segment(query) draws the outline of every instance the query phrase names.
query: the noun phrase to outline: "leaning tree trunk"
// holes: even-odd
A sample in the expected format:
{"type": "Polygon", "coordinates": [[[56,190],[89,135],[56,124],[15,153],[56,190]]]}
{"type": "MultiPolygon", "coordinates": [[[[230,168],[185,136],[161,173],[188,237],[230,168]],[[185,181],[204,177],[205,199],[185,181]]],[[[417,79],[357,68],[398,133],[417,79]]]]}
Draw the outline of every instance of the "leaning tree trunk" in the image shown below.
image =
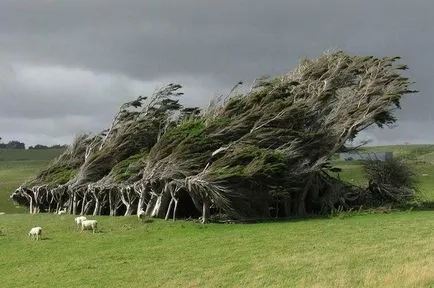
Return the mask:
{"type": "Polygon", "coordinates": [[[89,203],[89,199],[88,201],[87,196],[89,192],[89,187],[85,188],[85,189],[83,193],[83,197],[81,209],[80,215],[85,215],[85,211],[87,206],[85,206],[89,203]]]}
{"type": "Polygon", "coordinates": [[[152,211],[150,215],[150,217],[155,217],[159,212],[161,206],[162,200],[162,194],[161,194],[157,196],[156,195],[155,201],[153,201],[151,205],[152,211]]]}
{"type": "Polygon", "coordinates": [[[204,199],[203,201],[202,214],[202,223],[204,223],[208,222],[210,215],[210,208],[208,199],[204,199]]]}
{"type": "Polygon", "coordinates": [[[108,204],[107,193],[105,193],[103,189],[101,189],[101,193],[103,193],[98,212],[98,215],[102,215],[102,209],[108,204]]]}
{"type": "MultiPolygon", "coordinates": [[[[141,210],[142,210],[145,203],[146,198],[148,193],[147,194],[147,189],[145,185],[143,184],[136,184],[135,183],[134,188],[135,193],[137,193],[139,198],[137,208],[137,212],[136,210],[137,216],[141,210]]],[[[149,207],[149,202],[151,201],[150,199],[148,203],[146,206],[145,213],[148,211],[149,207]]],[[[152,195],[151,198],[152,200],[152,195]]],[[[148,215],[147,213],[146,215],[148,215]]]]}
{"type": "Polygon", "coordinates": [[[152,213],[155,207],[155,205],[157,201],[158,195],[153,192],[152,190],[150,198],[146,206],[145,213],[145,214],[148,218],[152,213]]]}
{"type": "Polygon", "coordinates": [[[88,215],[92,206],[94,203],[95,202],[94,199],[90,199],[92,200],[87,201],[86,206],[85,204],[84,209],[82,215],[88,215]]]}
{"type": "Polygon", "coordinates": [[[100,188],[92,187],[91,189],[91,193],[94,198],[95,204],[94,209],[92,215],[95,216],[97,215],[101,205],[98,193],[95,191],[100,188]]]}
{"type": "Polygon", "coordinates": [[[137,198],[136,193],[137,192],[131,191],[133,189],[129,186],[127,186],[121,188],[120,193],[122,203],[125,205],[126,209],[124,216],[128,216],[132,215],[133,209],[133,204],[136,198],[137,198]]]}
{"type": "Polygon", "coordinates": [[[171,199],[168,206],[165,218],[165,220],[168,220],[173,203],[174,205],[172,217],[173,221],[175,221],[176,217],[177,206],[178,204],[177,194],[179,190],[178,186],[174,191],[173,187],[169,187],[171,198],[171,199]]]}
{"type": "Polygon", "coordinates": [[[75,215],[77,214],[77,210],[78,194],[77,196],[78,192],[77,189],[73,189],[72,194],[72,214],[75,215]]]}

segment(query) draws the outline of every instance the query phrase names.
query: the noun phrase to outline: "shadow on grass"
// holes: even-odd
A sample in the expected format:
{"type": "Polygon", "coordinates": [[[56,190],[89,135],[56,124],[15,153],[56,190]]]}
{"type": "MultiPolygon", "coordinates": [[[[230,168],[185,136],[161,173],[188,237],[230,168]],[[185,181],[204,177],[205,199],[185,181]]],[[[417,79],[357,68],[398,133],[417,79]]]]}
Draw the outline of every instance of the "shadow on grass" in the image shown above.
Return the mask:
{"type": "Polygon", "coordinates": [[[142,224],[143,222],[143,224],[148,223],[152,223],[155,221],[152,219],[146,219],[139,222],[140,223],[142,224]]]}
{"type": "Polygon", "coordinates": [[[406,211],[410,210],[415,211],[434,211],[434,201],[423,201],[425,202],[421,202],[419,205],[415,206],[405,206],[398,208],[401,211],[406,211]]]}
{"type": "MultiPolygon", "coordinates": [[[[415,205],[406,205],[398,207],[395,207],[389,210],[385,210],[381,209],[383,207],[370,208],[358,210],[347,211],[343,211],[334,215],[330,214],[320,215],[294,216],[282,218],[265,218],[229,220],[214,220],[209,223],[224,224],[245,224],[268,223],[274,223],[297,222],[304,222],[308,221],[313,220],[340,218],[345,215],[346,216],[350,216],[374,214],[388,214],[396,212],[426,211],[434,211],[434,201],[426,201],[415,205]]],[[[195,222],[200,223],[200,220],[195,222]]]]}
{"type": "MultiPolygon", "coordinates": [[[[208,223],[223,224],[246,224],[267,223],[271,223],[294,222],[303,222],[312,220],[325,219],[329,219],[332,217],[329,215],[309,215],[305,216],[294,216],[282,218],[260,218],[248,219],[226,220],[213,220],[208,223]]],[[[196,220],[198,221],[193,221],[201,224],[200,220],[196,220]]]]}
{"type": "Polygon", "coordinates": [[[49,241],[53,239],[51,237],[47,237],[46,236],[39,238],[39,240],[33,239],[28,238],[30,239],[29,240],[33,241],[37,241],[35,242],[40,241],[49,241]]]}

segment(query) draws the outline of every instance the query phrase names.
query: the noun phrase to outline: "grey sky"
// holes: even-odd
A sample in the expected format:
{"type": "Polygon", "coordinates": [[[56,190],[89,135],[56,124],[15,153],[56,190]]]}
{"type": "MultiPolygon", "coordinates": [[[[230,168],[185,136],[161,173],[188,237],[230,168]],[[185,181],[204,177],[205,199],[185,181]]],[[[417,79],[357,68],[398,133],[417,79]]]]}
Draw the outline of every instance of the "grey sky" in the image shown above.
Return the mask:
{"type": "Polygon", "coordinates": [[[434,1],[413,0],[358,1],[338,0],[259,1],[254,0],[236,1],[173,0],[137,1],[99,0],[88,1],[76,0],[51,1],[35,0],[1,0],[0,5],[0,136],[6,140],[17,139],[30,144],[49,144],[69,142],[77,132],[97,131],[107,126],[114,112],[122,102],[142,94],[150,94],[156,87],[175,81],[185,86],[186,103],[192,105],[205,105],[212,96],[227,92],[239,79],[248,82],[261,75],[281,73],[293,69],[301,57],[314,57],[331,48],[341,48],[351,53],[381,56],[398,55],[402,57],[402,62],[410,66],[409,75],[421,92],[403,103],[403,110],[399,112],[399,127],[388,131],[371,131],[360,136],[373,138],[376,143],[434,142],[434,126],[431,118],[434,101],[430,94],[433,89],[432,78],[434,67],[431,54],[434,49],[434,1]]]}

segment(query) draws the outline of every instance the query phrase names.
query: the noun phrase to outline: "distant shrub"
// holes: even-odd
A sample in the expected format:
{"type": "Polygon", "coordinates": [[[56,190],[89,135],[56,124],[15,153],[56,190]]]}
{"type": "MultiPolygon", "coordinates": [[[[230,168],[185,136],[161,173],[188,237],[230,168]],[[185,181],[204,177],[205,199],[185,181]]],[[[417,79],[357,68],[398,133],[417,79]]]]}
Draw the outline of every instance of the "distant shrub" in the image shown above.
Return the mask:
{"type": "Polygon", "coordinates": [[[414,172],[408,163],[402,159],[391,159],[384,161],[364,161],[363,168],[369,182],[368,190],[371,192],[372,201],[373,199],[375,205],[394,204],[405,204],[416,200],[418,183],[414,172]]]}

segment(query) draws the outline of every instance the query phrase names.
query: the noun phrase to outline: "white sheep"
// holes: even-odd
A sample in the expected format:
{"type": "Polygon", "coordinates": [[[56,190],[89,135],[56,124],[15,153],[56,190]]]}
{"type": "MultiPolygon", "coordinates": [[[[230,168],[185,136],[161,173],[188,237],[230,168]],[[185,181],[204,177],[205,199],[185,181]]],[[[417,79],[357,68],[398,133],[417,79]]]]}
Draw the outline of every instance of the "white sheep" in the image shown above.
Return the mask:
{"type": "Polygon", "coordinates": [[[40,227],[34,227],[29,231],[28,236],[32,239],[40,240],[38,239],[41,237],[42,233],[42,228],[40,227]]]}
{"type": "Polygon", "coordinates": [[[7,213],[3,212],[0,212],[0,215],[5,215],[7,213]]]}
{"type": "Polygon", "coordinates": [[[81,231],[85,230],[86,229],[92,229],[94,234],[97,228],[97,221],[95,220],[83,220],[81,223],[81,231]]]}
{"type": "Polygon", "coordinates": [[[84,216],[79,216],[74,219],[74,220],[77,226],[77,228],[79,228],[81,224],[82,220],[83,221],[88,219],[84,216]]]}
{"type": "Polygon", "coordinates": [[[137,214],[138,219],[141,220],[145,219],[145,211],[142,209],[141,208],[137,214]]]}

